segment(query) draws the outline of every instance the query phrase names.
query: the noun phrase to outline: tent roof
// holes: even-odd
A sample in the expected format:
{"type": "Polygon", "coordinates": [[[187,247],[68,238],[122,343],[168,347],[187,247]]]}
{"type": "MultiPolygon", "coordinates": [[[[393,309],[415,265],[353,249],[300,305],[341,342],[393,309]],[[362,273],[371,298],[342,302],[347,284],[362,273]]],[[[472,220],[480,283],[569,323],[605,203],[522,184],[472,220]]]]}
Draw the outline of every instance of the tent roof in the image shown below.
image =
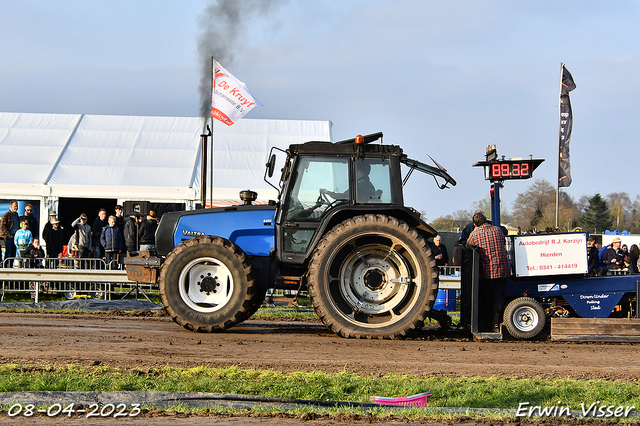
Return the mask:
{"type": "MultiPolygon", "coordinates": [[[[206,119],[197,117],[160,117],[63,114],[0,113],[0,198],[26,198],[37,195],[105,197],[165,200],[197,199],[200,185],[201,139],[206,119]]],[[[237,198],[239,189],[263,189],[270,188],[262,179],[269,149],[273,146],[285,148],[290,144],[314,140],[331,140],[331,123],[326,121],[266,120],[244,119],[230,127],[216,122],[214,126],[214,199],[237,198]]]]}

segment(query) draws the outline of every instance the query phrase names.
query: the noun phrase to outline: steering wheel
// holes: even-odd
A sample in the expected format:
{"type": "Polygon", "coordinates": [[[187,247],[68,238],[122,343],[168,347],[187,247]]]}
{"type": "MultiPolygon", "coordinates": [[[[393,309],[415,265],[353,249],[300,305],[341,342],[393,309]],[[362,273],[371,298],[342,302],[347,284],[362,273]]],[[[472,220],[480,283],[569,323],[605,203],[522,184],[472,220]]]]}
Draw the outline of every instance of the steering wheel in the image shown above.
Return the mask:
{"type": "Polygon", "coordinates": [[[328,210],[335,205],[340,203],[345,200],[333,200],[332,202],[326,193],[321,191],[320,192],[315,204],[305,209],[303,205],[296,197],[292,197],[289,211],[287,215],[287,219],[303,219],[307,218],[312,215],[315,210],[324,205],[328,206],[324,211],[328,210]]]}
{"type": "Polygon", "coordinates": [[[332,202],[327,193],[328,192],[323,192],[321,191],[317,200],[316,201],[316,205],[314,209],[319,207],[323,205],[325,205],[328,207],[324,210],[327,211],[336,205],[337,205],[346,201],[348,200],[340,199],[334,199],[332,202]]]}
{"type": "Polygon", "coordinates": [[[316,204],[318,207],[322,205],[331,205],[332,203],[332,201],[330,201],[326,192],[319,191],[319,195],[316,201],[316,204]]]}

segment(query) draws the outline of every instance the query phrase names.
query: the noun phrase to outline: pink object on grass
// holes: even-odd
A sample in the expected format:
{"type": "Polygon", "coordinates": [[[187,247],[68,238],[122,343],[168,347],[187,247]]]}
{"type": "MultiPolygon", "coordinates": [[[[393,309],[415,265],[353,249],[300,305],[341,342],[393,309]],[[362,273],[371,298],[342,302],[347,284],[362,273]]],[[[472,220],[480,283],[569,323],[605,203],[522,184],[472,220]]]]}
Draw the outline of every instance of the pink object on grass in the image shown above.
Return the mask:
{"type": "Polygon", "coordinates": [[[418,394],[405,397],[384,397],[374,396],[369,399],[378,404],[383,405],[406,406],[410,406],[421,407],[427,405],[427,397],[432,396],[432,393],[428,392],[418,394]]]}

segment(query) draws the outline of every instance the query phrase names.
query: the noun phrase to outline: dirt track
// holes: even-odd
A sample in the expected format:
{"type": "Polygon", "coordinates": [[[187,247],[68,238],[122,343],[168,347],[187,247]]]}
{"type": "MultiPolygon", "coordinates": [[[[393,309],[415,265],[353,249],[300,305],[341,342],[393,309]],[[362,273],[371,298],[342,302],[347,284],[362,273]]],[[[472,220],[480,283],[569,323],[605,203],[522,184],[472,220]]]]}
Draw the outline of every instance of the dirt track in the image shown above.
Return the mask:
{"type": "Polygon", "coordinates": [[[504,342],[477,342],[467,338],[451,338],[432,331],[423,331],[409,340],[384,341],[342,339],[330,332],[321,323],[263,321],[253,320],[220,334],[197,334],[184,330],[166,317],[136,317],[107,314],[76,315],[0,313],[0,363],[49,364],[107,365],[125,368],[162,366],[193,367],[204,365],[222,367],[236,364],[244,368],[272,369],[279,371],[351,371],[366,374],[398,373],[425,376],[498,376],[595,379],[627,379],[640,377],[640,362],[637,357],[638,345],[626,344],[586,344],[508,341],[504,342]]]}

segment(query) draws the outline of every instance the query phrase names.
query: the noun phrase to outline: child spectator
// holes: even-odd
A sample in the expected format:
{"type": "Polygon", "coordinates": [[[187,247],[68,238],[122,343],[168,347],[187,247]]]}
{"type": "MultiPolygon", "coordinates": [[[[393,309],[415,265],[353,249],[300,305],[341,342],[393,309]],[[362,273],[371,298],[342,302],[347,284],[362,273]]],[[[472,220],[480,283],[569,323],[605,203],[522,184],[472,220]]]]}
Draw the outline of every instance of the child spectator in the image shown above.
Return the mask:
{"type": "Polygon", "coordinates": [[[110,270],[112,267],[111,262],[118,259],[118,255],[122,250],[124,246],[122,235],[120,231],[116,226],[116,217],[112,215],[108,219],[108,225],[103,228],[100,238],[101,244],[105,252],[105,260],[110,270]]]}
{"type": "MultiPolygon", "coordinates": [[[[20,259],[22,258],[24,253],[31,243],[32,243],[33,239],[32,233],[28,230],[29,221],[26,219],[20,223],[20,228],[15,234],[14,239],[17,250],[17,258],[20,259]]],[[[21,267],[23,262],[20,262],[21,267]]]]}
{"type": "Polygon", "coordinates": [[[624,265],[623,270],[627,271],[629,274],[633,274],[637,273],[637,271],[634,264],[632,263],[630,258],[629,256],[625,256],[623,262],[624,260],[624,265]]]}
{"type": "Polygon", "coordinates": [[[32,242],[24,252],[22,257],[28,259],[26,267],[35,268],[43,268],[43,260],[45,256],[45,253],[43,249],[40,245],[40,242],[38,238],[34,238],[32,242]]]}

